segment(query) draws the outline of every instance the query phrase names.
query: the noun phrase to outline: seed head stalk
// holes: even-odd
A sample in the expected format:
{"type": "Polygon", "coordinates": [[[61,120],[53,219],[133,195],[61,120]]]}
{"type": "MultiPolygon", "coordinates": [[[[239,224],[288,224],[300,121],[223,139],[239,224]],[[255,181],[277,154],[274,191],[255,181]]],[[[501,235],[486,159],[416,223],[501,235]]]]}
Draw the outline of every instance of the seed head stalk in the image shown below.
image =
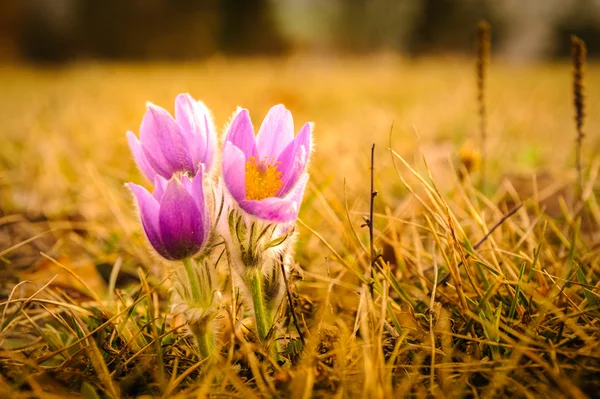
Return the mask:
{"type": "Polygon", "coordinates": [[[490,36],[490,26],[486,21],[482,21],[478,24],[477,31],[477,61],[476,65],[477,79],[477,96],[479,119],[481,162],[481,181],[485,182],[486,166],[486,152],[487,130],[487,117],[486,100],[485,96],[486,88],[487,69],[489,64],[491,43],[490,36]]]}
{"type": "Polygon", "coordinates": [[[584,41],[576,36],[571,36],[572,46],[573,80],[573,102],[575,110],[575,118],[577,135],[576,138],[576,165],[578,176],[578,181],[579,197],[583,202],[583,188],[582,155],[582,143],[584,136],[583,126],[585,119],[585,104],[584,81],[584,70],[586,58],[586,46],[584,41]]]}

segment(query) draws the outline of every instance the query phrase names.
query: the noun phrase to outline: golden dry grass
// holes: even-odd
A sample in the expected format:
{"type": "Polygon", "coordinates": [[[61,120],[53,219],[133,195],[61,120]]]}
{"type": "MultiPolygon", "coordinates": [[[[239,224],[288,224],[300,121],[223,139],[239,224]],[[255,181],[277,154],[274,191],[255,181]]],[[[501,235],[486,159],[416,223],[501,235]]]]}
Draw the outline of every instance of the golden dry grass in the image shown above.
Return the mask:
{"type": "MultiPolygon", "coordinates": [[[[5,312],[0,331],[0,392],[22,397],[72,394],[120,396],[181,394],[240,396],[347,397],[464,396],[585,397],[600,389],[592,377],[600,371],[598,308],[599,269],[597,183],[600,118],[594,111],[600,104],[600,67],[590,64],[587,71],[588,115],[583,155],[588,185],[586,208],[581,212],[572,197],[575,131],[570,86],[570,65],[560,64],[521,66],[493,63],[488,77],[488,120],[487,181],[480,187],[476,169],[468,179],[458,179],[460,147],[463,160],[473,152],[463,147],[470,139],[477,144],[477,111],[474,61],[462,59],[433,59],[415,62],[391,58],[364,59],[215,60],[189,65],[120,65],[86,64],[57,69],[3,67],[0,72],[0,125],[2,142],[0,161],[0,298],[27,298],[59,274],[38,298],[55,302],[13,302],[0,308],[5,312]],[[217,126],[223,126],[238,105],[249,109],[256,126],[272,104],[282,102],[292,110],[297,127],[309,120],[316,124],[310,183],[302,210],[296,274],[305,277],[294,286],[308,342],[301,355],[282,366],[261,360],[261,352],[237,336],[235,351],[226,345],[218,372],[204,369],[179,330],[170,334],[166,316],[166,293],[161,264],[148,252],[124,181],[143,182],[128,151],[124,131],[138,129],[147,100],[172,110],[175,95],[187,91],[212,108],[217,126]],[[368,268],[366,229],[360,227],[368,210],[370,143],[376,143],[376,248],[382,254],[373,301],[361,281],[368,268]],[[526,204],[476,251],[472,247],[509,208],[522,200],[526,204]],[[435,266],[453,278],[431,298],[435,266]],[[120,265],[116,294],[107,280],[114,264],[120,265]],[[88,340],[76,341],[102,323],[108,323],[88,340]],[[70,344],[74,347],[54,357],[43,357],[70,344]],[[138,302],[131,312],[135,317],[124,317],[124,308],[138,302]],[[144,323],[157,316],[156,329],[144,323]],[[457,265],[469,255],[466,268],[457,265]]],[[[294,327],[281,329],[296,338],[294,327]]]]}

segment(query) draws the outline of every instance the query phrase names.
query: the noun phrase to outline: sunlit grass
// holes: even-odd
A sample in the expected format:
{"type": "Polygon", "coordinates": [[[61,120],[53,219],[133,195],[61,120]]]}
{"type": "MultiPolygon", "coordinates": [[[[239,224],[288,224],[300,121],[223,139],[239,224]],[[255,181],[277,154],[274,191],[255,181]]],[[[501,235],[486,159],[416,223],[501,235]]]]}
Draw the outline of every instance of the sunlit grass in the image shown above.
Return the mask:
{"type": "Polygon", "coordinates": [[[600,277],[598,182],[600,139],[599,131],[600,67],[589,65],[587,75],[588,115],[584,148],[587,205],[582,212],[573,195],[575,134],[568,65],[517,66],[492,63],[488,79],[488,139],[486,181],[481,185],[476,167],[468,176],[460,172],[459,150],[470,138],[477,150],[477,112],[474,62],[458,59],[435,59],[418,62],[384,58],[361,60],[226,61],[221,59],[191,65],[80,65],[51,70],[5,67],[0,71],[0,278],[1,316],[0,333],[0,393],[67,394],[71,392],[99,392],[108,396],[220,394],[238,397],[309,396],[399,397],[403,394],[459,396],[577,396],[599,392],[594,376],[600,371],[598,284],[600,277]],[[260,119],[274,103],[283,102],[292,112],[297,126],[314,120],[316,148],[310,165],[311,179],[301,214],[293,287],[307,344],[303,349],[293,326],[281,319],[282,348],[292,339],[282,364],[269,360],[240,323],[245,315],[223,310],[222,352],[216,367],[206,367],[199,359],[184,326],[168,312],[168,283],[162,266],[146,247],[125,181],[142,182],[126,145],[125,130],[137,131],[148,100],[172,111],[174,95],[188,91],[212,108],[217,125],[222,127],[239,104],[260,119]],[[362,226],[369,206],[369,159],[371,143],[376,143],[376,249],[380,254],[374,301],[368,294],[368,231],[362,226]],[[514,204],[525,204],[475,251],[473,247],[514,204]],[[431,297],[436,269],[453,277],[431,297]]]}

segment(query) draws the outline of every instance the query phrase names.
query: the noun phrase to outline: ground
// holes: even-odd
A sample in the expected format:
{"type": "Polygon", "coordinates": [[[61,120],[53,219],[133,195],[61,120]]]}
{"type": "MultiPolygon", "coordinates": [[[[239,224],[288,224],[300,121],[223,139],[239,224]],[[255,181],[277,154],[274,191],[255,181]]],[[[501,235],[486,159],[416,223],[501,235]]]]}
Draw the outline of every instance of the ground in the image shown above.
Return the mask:
{"type": "Polygon", "coordinates": [[[486,83],[487,138],[482,158],[474,59],[440,58],[415,61],[384,56],[365,59],[230,60],[217,58],[200,63],[135,65],[82,63],[61,67],[2,66],[0,73],[0,278],[1,321],[0,330],[0,393],[16,397],[66,396],[115,397],[190,395],[327,397],[456,396],[576,397],[595,396],[600,388],[594,376],[600,371],[598,284],[600,278],[598,184],[600,141],[600,66],[587,65],[583,203],[576,183],[574,115],[570,64],[513,65],[493,60],[486,83]],[[285,316],[278,323],[284,357],[277,362],[241,328],[232,329],[228,309],[223,309],[219,367],[205,367],[181,324],[168,313],[169,284],[164,265],[146,244],[126,181],[148,185],[136,168],[124,137],[128,129],[137,134],[147,100],[173,111],[174,97],[186,91],[208,105],[221,132],[238,105],[249,109],[256,128],[272,104],[283,103],[292,111],[297,130],[307,120],[315,123],[310,182],[300,214],[295,264],[291,269],[292,289],[306,343],[302,348],[297,331],[285,316]],[[375,233],[376,269],[372,297],[369,291],[369,234],[365,225],[370,199],[370,145],[375,144],[375,233]],[[452,278],[431,293],[435,281],[449,273],[452,278]],[[520,204],[524,205],[506,220],[501,217],[520,204]],[[489,237],[485,235],[500,220],[501,224],[489,237]]]}

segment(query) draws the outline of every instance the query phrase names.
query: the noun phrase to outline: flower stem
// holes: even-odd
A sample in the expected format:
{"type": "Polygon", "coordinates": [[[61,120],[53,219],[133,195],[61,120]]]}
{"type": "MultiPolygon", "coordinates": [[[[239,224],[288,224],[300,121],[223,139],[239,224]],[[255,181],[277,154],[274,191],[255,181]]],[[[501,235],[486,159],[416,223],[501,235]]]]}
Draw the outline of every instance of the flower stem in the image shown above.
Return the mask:
{"type": "Polygon", "coordinates": [[[213,352],[215,345],[215,338],[213,332],[206,332],[196,337],[199,348],[202,356],[207,358],[211,356],[213,352]]]}
{"type": "Polygon", "coordinates": [[[194,269],[191,258],[184,258],[183,262],[188,279],[190,284],[193,302],[197,305],[201,303],[202,294],[201,292],[200,285],[197,274],[194,269]]]}
{"type": "MultiPolygon", "coordinates": [[[[266,317],[270,325],[274,325],[274,318],[276,310],[271,307],[269,303],[266,307],[266,317]]],[[[280,351],[280,347],[279,342],[276,338],[273,343],[272,354],[275,355],[275,360],[278,360],[277,361],[281,360],[280,351]]]]}
{"type": "Polygon", "coordinates": [[[259,339],[264,341],[268,333],[269,327],[268,329],[267,315],[265,311],[263,294],[262,291],[262,278],[261,269],[257,267],[257,270],[252,271],[251,280],[251,291],[254,308],[256,323],[259,339]]]}
{"type": "Polygon", "coordinates": [[[205,358],[210,357],[213,353],[215,349],[216,345],[215,340],[215,336],[210,327],[210,321],[202,320],[190,324],[190,328],[194,335],[199,349],[201,354],[205,358]]]}

